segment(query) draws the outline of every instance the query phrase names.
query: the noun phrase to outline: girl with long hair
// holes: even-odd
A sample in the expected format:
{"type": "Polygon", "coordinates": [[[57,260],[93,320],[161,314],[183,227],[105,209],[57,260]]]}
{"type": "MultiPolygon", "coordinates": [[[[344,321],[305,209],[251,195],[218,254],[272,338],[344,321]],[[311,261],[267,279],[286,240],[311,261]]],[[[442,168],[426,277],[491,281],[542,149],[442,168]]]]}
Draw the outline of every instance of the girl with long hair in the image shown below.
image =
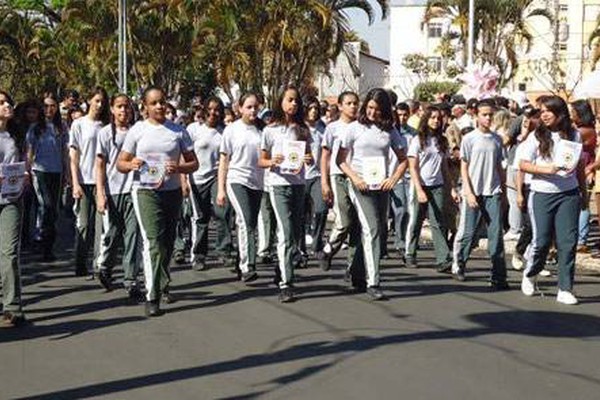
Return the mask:
{"type": "MultiPolygon", "coordinates": [[[[446,238],[446,219],[443,212],[445,208],[446,194],[445,186],[451,185],[452,181],[449,174],[448,164],[449,154],[448,141],[443,134],[441,110],[435,106],[428,106],[421,117],[417,131],[417,135],[411,140],[407,153],[412,185],[409,198],[410,207],[406,239],[406,266],[412,268],[417,268],[417,251],[422,225],[426,215],[429,219],[436,257],[437,268],[439,272],[447,272],[451,269],[452,259],[451,251],[446,238]]],[[[456,190],[451,187],[452,198],[456,201],[458,197],[456,190]]]]}
{"type": "Polygon", "coordinates": [[[534,136],[525,142],[519,165],[521,170],[532,175],[530,184],[529,211],[533,227],[533,238],[528,254],[527,266],[523,274],[521,289],[526,296],[534,296],[536,289],[536,278],[545,265],[548,252],[554,235],[558,256],[558,292],[556,300],[561,304],[573,305],[579,303],[573,291],[576,251],[578,236],[578,218],[582,205],[587,204],[587,191],[584,172],[583,161],[576,158],[574,150],[568,152],[571,159],[567,160],[557,152],[557,148],[574,148],[576,143],[581,143],[581,134],[573,128],[567,105],[563,99],[557,96],[543,97],[541,104],[541,117],[542,125],[536,129],[534,136]]]}
{"type": "Polygon", "coordinates": [[[98,133],[103,126],[109,123],[110,116],[109,101],[106,91],[102,87],[97,87],[88,95],[88,112],[86,116],[73,121],[70,131],[69,146],[70,167],[72,184],[72,196],[74,200],[73,210],[76,217],[75,259],[75,274],[93,279],[93,261],[88,259],[88,253],[92,251],[96,252],[101,228],[101,219],[97,218],[95,198],[96,176],[95,172],[96,160],[96,148],[98,133]]]}
{"type": "Polygon", "coordinates": [[[98,133],[96,167],[96,203],[98,212],[102,215],[103,227],[96,264],[100,284],[108,291],[112,290],[112,271],[117,261],[119,245],[123,245],[122,263],[124,272],[123,285],[132,301],[142,301],[143,297],[137,278],[139,271],[139,264],[137,246],[140,237],[131,194],[133,175],[132,171],[123,175],[117,168],[117,159],[133,122],[133,108],[130,98],[125,94],[116,94],[110,98],[111,122],[98,133]]]}
{"type": "Polygon", "coordinates": [[[169,263],[171,259],[176,233],[176,221],[180,213],[182,201],[181,174],[193,173],[198,167],[198,161],[193,150],[193,144],[189,135],[185,128],[168,120],[165,115],[167,110],[165,92],[160,88],[152,86],[143,91],[142,100],[148,118],[135,124],[127,134],[117,161],[117,169],[122,173],[136,171],[132,191],[133,204],[143,243],[143,260],[146,290],[145,314],[149,317],[159,316],[163,313],[160,307],[161,298],[167,292],[170,281],[169,263]]]}
{"type": "MultiPolygon", "coordinates": [[[[2,299],[3,309],[2,324],[6,327],[13,327],[23,324],[25,320],[22,307],[21,290],[21,278],[19,262],[19,256],[21,221],[21,194],[3,190],[0,199],[0,224],[2,228],[0,232],[0,274],[2,286],[2,299]]],[[[14,115],[14,103],[8,93],[0,90],[0,185],[4,189],[4,180],[13,178],[4,175],[6,169],[15,164],[22,161],[18,144],[15,139],[17,133],[14,125],[11,121],[14,115]]],[[[18,179],[26,179],[22,176],[13,176],[18,179]]]]}
{"type": "Polygon", "coordinates": [[[258,165],[260,150],[262,123],[257,117],[259,109],[259,97],[253,93],[242,94],[238,104],[241,117],[226,127],[221,140],[218,174],[218,189],[216,201],[217,207],[226,208],[228,199],[235,210],[238,242],[239,262],[236,268],[242,281],[248,283],[257,279],[256,266],[257,249],[256,242],[256,235],[263,185],[264,172],[258,165]]]}
{"type": "Polygon", "coordinates": [[[393,109],[389,95],[385,90],[377,88],[368,92],[360,109],[358,120],[350,125],[344,137],[336,160],[337,164],[350,181],[349,192],[352,203],[356,210],[360,224],[362,244],[356,257],[363,258],[366,272],[367,295],[374,300],[380,300],[385,297],[379,286],[379,266],[382,249],[381,237],[383,229],[387,229],[387,214],[389,207],[389,193],[403,176],[407,166],[405,154],[400,134],[394,127],[393,109]],[[389,156],[390,148],[394,151],[399,162],[394,172],[389,170],[389,156]]]}
{"type": "Polygon", "coordinates": [[[283,90],[275,103],[273,112],[274,122],[263,130],[259,167],[271,169],[268,175],[270,187],[270,196],[277,223],[278,253],[278,268],[276,276],[280,290],[280,302],[290,302],[294,300],[293,286],[294,276],[294,266],[303,233],[305,190],[305,166],[313,163],[310,146],[311,142],[310,132],[304,120],[304,112],[303,103],[298,90],[292,86],[283,90]],[[285,154],[287,148],[291,148],[292,142],[299,147],[285,154]],[[286,167],[285,161],[290,165],[286,167]]]}
{"type": "Polygon", "coordinates": [[[43,112],[39,114],[39,118],[36,124],[29,129],[26,137],[28,162],[33,173],[33,184],[38,204],[40,227],[39,232],[42,250],[42,261],[52,261],[56,258],[53,253],[53,248],[56,236],[56,228],[62,185],[67,169],[67,130],[60,115],[58,99],[51,93],[47,93],[43,100],[43,112]]]}

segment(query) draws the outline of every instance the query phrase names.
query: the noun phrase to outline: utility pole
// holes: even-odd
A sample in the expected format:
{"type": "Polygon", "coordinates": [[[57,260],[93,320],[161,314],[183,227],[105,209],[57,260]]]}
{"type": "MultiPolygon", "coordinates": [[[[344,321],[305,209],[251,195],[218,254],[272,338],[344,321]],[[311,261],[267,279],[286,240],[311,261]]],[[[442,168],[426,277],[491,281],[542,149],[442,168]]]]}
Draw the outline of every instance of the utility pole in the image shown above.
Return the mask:
{"type": "Polygon", "coordinates": [[[119,91],[122,93],[127,93],[127,0],[118,0],[118,49],[119,61],[118,70],[119,68],[118,77],[118,81],[119,91]]]}
{"type": "Polygon", "coordinates": [[[469,8],[468,31],[468,67],[472,66],[474,62],[474,44],[475,46],[474,39],[475,41],[474,34],[474,30],[475,8],[475,0],[469,0],[469,8]]]}
{"type": "Polygon", "coordinates": [[[554,34],[554,38],[552,52],[552,58],[551,69],[550,71],[552,80],[553,90],[557,90],[559,85],[559,80],[560,68],[559,66],[560,56],[559,52],[560,48],[560,37],[559,33],[560,21],[560,0],[553,0],[554,16],[553,26],[554,34]]]}

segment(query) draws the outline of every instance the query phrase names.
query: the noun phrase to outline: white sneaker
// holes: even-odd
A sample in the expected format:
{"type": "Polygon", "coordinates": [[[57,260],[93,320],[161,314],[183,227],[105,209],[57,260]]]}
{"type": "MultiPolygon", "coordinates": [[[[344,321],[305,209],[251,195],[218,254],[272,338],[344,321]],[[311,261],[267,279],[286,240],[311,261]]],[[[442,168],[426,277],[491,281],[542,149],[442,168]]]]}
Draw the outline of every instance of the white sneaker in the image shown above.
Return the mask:
{"type": "Polygon", "coordinates": [[[512,259],[512,263],[513,269],[519,271],[523,269],[524,267],[524,260],[523,256],[519,255],[518,253],[514,253],[512,259]]]}
{"type": "Polygon", "coordinates": [[[507,241],[516,241],[519,239],[520,235],[521,234],[511,232],[507,232],[504,236],[504,240],[507,241]]]}
{"type": "Polygon", "coordinates": [[[533,296],[535,292],[536,288],[536,277],[527,277],[525,273],[523,273],[523,276],[521,286],[522,293],[527,296],[533,296]]]}
{"type": "Polygon", "coordinates": [[[572,292],[560,290],[559,289],[556,300],[559,303],[567,305],[574,305],[578,304],[578,300],[577,299],[573,294],[572,292]]]}
{"type": "Polygon", "coordinates": [[[307,234],[305,236],[305,242],[306,246],[311,246],[313,243],[313,239],[311,235],[307,234]]]}
{"type": "Polygon", "coordinates": [[[550,277],[552,275],[550,271],[546,269],[542,269],[544,270],[540,271],[539,275],[543,277],[550,277]]]}

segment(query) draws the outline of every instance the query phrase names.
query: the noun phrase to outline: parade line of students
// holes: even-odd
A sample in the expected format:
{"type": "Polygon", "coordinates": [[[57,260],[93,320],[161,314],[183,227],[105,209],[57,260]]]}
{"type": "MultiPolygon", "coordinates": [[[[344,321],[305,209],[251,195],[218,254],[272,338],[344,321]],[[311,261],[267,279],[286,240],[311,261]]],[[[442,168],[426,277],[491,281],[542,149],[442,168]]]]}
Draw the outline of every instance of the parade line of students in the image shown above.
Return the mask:
{"type": "Polygon", "coordinates": [[[590,221],[588,187],[593,181],[599,189],[600,162],[593,114],[588,103],[570,106],[559,96],[542,96],[532,105],[517,105],[501,98],[465,101],[461,96],[444,97],[436,105],[397,101],[395,94],[383,89],[372,89],[362,100],[353,92],[341,93],[334,109],[312,97],[303,98],[297,87],[284,88],[268,111],[260,94],[245,93],[231,109],[212,96],[194,108],[194,122],[186,123],[159,86],[146,88],[138,105],[126,93],[109,96],[103,88],[94,88],[85,100],[85,113],[74,104],[60,104],[54,93],[15,106],[9,94],[0,90],[0,226],[0,269],[2,280],[3,326],[20,326],[24,321],[19,260],[21,241],[27,246],[39,246],[42,262],[53,262],[60,205],[69,204],[75,213],[74,274],[89,280],[96,279],[107,292],[115,288],[113,272],[120,258],[124,274],[122,285],[131,301],[144,303],[147,317],[162,315],[161,303],[172,302],[170,262],[190,262],[194,270],[207,270],[207,258],[214,255],[246,284],[260,279],[256,264],[275,262],[275,281],[281,303],[296,300],[295,271],[314,257],[324,271],[330,269],[333,256],[348,242],[349,249],[344,280],[375,301],[387,297],[380,283],[380,260],[392,257],[388,250],[388,232],[394,232],[393,251],[400,267],[417,268],[423,221],[429,220],[438,273],[449,274],[459,282],[468,279],[467,263],[480,238],[487,235],[490,260],[489,288],[493,291],[508,290],[505,240],[518,240],[511,266],[523,271],[521,289],[526,297],[536,294],[536,276],[548,273],[545,265],[555,257],[558,270],[558,303],[573,305],[578,302],[573,290],[576,253],[589,251],[586,241],[590,221]],[[213,255],[209,254],[209,225],[213,221],[216,231],[213,255]],[[332,209],[335,217],[331,231],[326,235],[327,213],[332,209]]]}

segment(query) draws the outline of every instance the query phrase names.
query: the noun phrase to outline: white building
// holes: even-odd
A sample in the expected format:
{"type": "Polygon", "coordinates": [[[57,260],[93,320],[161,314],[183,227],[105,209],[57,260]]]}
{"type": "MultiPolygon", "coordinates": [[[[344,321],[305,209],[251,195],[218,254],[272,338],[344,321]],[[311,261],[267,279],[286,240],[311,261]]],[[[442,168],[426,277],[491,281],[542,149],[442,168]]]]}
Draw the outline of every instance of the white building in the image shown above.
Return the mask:
{"type": "Polygon", "coordinates": [[[388,87],[388,76],[389,62],[382,59],[361,51],[359,41],[347,44],[352,64],[345,54],[340,54],[331,69],[330,77],[323,75],[318,76],[315,80],[315,85],[318,89],[320,98],[335,100],[342,91],[352,91],[358,93],[361,98],[371,89],[377,87],[388,87]]]}

